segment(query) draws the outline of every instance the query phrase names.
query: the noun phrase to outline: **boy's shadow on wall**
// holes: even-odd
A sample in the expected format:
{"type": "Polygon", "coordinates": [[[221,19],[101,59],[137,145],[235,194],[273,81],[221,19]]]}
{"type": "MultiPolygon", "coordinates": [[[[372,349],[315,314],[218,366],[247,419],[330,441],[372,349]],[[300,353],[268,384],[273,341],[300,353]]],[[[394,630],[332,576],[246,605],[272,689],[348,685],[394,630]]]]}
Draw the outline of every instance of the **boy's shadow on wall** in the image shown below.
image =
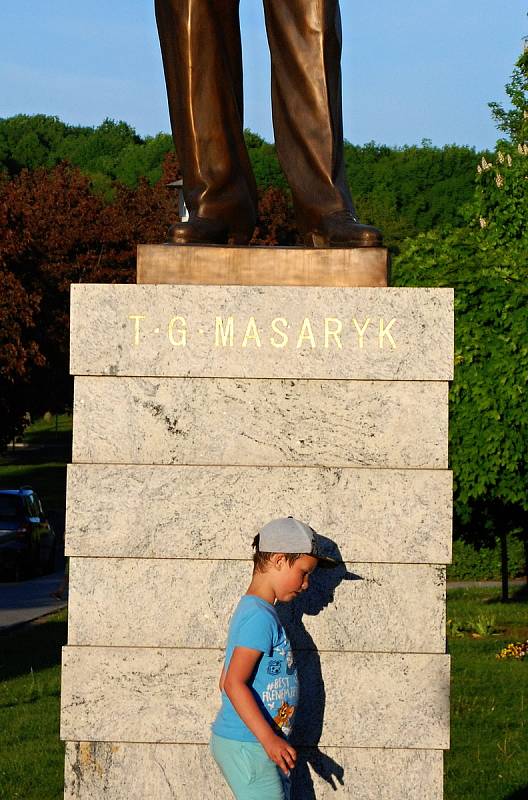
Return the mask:
{"type": "MultiPolygon", "coordinates": [[[[344,768],[318,747],[323,729],[325,706],[325,692],[318,649],[316,644],[303,623],[303,616],[315,616],[324,612],[325,608],[334,601],[334,593],[343,580],[362,580],[361,576],[348,572],[336,544],[325,537],[320,537],[324,542],[324,553],[340,562],[335,568],[317,568],[310,578],[309,589],[290,603],[276,605],[279,617],[290,639],[295,655],[298,673],[300,696],[291,740],[298,752],[297,764],[292,773],[292,785],[291,800],[316,800],[315,789],[309,767],[336,790],[339,785],[344,785],[344,768]]],[[[340,709],[332,709],[331,713],[338,714],[340,709]]]]}

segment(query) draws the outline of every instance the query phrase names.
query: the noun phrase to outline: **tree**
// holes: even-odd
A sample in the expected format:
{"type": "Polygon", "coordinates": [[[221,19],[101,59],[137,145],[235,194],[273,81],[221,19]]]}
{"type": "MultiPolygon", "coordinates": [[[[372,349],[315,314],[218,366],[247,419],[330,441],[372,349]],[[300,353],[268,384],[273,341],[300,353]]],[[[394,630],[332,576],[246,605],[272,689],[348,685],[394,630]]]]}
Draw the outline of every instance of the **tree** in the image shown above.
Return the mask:
{"type": "Polygon", "coordinates": [[[259,204],[257,225],[251,243],[252,245],[283,246],[291,246],[299,243],[299,236],[292,204],[288,195],[281,188],[271,187],[264,191],[259,191],[259,204]]]}
{"type": "MultiPolygon", "coordinates": [[[[37,413],[49,408],[58,411],[71,404],[71,381],[69,377],[69,290],[71,282],[129,282],[135,279],[136,244],[163,241],[169,223],[176,215],[175,200],[163,184],[153,187],[143,179],[136,190],[116,184],[116,199],[111,205],[93,193],[90,180],[77,169],[64,163],[52,169],[23,170],[18,176],[0,185],[0,266],[15,279],[18,292],[9,303],[14,319],[21,318],[25,328],[34,326],[33,337],[36,347],[33,367],[30,372],[31,393],[22,407],[10,412],[12,418],[28,410],[37,413]],[[33,313],[25,319],[19,310],[24,302],[22,292],[26,293],[26,306],[33,313]]],[[[16,330],[6,328],[6,336],[16,337],[16,330]]],[[[6,310],[6,319],[12,313],[6,310]]]]}
{"type": "Polygon", "coordinates": [[[0,285],[2,289],[0,296],[0,449],[4,448],[8,441],[23,430],[25,411],[30,408],[30,381],[35,369],[44,365],[44,358],[34,337],[35,319],[38,313],[40,300],[38,295],[28,293],[12,273],[0,267],[0,285]]]}
{"type": "Polygon", "coordinates": [[[525,144],[528,138],[528,43],[525,42],[524,50],[515,65],[510,81],[505,88],[512,105],[512,109],[505,109],[501,103],[493,102],[488,104],[492,112],[493,117],[497,124],[498,129],[506,133],[512,142],[525,144]]]}
{"type": "MultiPolygon", "coordinates": [[[[528,369],[527,315],[528,299],[528,150],[526,143],[501,140],[490,158],[483,157],[477,166],[476,185],[473,201],[466,210],[465,227],[431,232],[407,241],[395,262],[394,277],[396,285],[451,286],[455,288],[456,343],[455,352],[456,372],[450,395],[451,410],[450,449],[455,482],[455,509],[459,529],[468,538],[481,543],[488,536],[499,536],[503,551],[503,600],[508,597],[506,537],[509,530],[522,536],[528,551],[528,407],[526,393],[528,369]]],[[[522,110],[528,113],[528,103],[522,110]]]]}

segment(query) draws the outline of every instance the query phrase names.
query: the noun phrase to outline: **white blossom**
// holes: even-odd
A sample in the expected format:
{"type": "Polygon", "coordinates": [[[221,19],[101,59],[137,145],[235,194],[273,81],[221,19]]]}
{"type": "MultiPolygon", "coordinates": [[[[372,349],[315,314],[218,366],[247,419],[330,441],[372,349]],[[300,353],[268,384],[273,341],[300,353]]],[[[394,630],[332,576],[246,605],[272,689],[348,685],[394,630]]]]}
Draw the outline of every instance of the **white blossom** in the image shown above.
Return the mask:
{"type": "Polygon", "coordinates": [[[485,218],[481,217],[480,216],[479,222],[482,229],[486,227],[487,226],[487,222],[485,218]]]}
{"type": "Polygon", "coordinates": [[[512,165],[512,159],[510,154],[507,154],[507,163],[510,168],[512,165]]]}
{"type": "Polygon", "coordinates": [[[500,164],[503,164],[505,159],[504,158],[504,154],[500,151],[498,151],[498,160],[500,164]]]}
{"type": "Polygon", "coordinates": [[[503,176],[499,173],[495,176],[495,182],[498,188],[502,188],[504,184],[504,180],[503,176]]]}

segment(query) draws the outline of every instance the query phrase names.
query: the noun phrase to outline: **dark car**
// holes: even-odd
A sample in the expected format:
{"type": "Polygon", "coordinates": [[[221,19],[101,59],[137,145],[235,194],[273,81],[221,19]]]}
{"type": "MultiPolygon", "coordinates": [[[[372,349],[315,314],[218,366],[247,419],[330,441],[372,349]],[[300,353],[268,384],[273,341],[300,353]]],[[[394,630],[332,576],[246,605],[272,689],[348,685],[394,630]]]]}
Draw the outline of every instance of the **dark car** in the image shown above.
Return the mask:
{"type": "Polygon", "coordinates": [[[0,489],[0,568],[14,571],[16,577],[52,571],[54,567],[57,538],[53,529],[46,518],[37,494],[29,487],[23,487],[19,489],[0,489]]]}

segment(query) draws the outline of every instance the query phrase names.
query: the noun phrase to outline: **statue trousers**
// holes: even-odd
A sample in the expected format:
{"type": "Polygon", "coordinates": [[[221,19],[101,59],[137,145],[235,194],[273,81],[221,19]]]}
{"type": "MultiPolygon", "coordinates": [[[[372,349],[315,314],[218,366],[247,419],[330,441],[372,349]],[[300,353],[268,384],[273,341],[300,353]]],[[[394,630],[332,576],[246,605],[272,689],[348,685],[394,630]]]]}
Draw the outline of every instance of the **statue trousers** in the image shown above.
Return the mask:
{"type": "MultiPolygon", "coordinates": [[[[190,212],[209,218],[227,220],[238,218],[241,225],[252,226],[256,217],[256,187],[243,135],[243,96],[242,57],[238,0],[154,0],[166,80],[173,137],[182,168],[185,200],[190,212]]],[[[301,232],[316,227],[322,216],[345,209],[353,210],[344,169],[341,82],[341,20],[338,0],[264,0],[266,25],[272,65],[272,101],[275,138],[279,160],[290,185],[301,232]]]]}

